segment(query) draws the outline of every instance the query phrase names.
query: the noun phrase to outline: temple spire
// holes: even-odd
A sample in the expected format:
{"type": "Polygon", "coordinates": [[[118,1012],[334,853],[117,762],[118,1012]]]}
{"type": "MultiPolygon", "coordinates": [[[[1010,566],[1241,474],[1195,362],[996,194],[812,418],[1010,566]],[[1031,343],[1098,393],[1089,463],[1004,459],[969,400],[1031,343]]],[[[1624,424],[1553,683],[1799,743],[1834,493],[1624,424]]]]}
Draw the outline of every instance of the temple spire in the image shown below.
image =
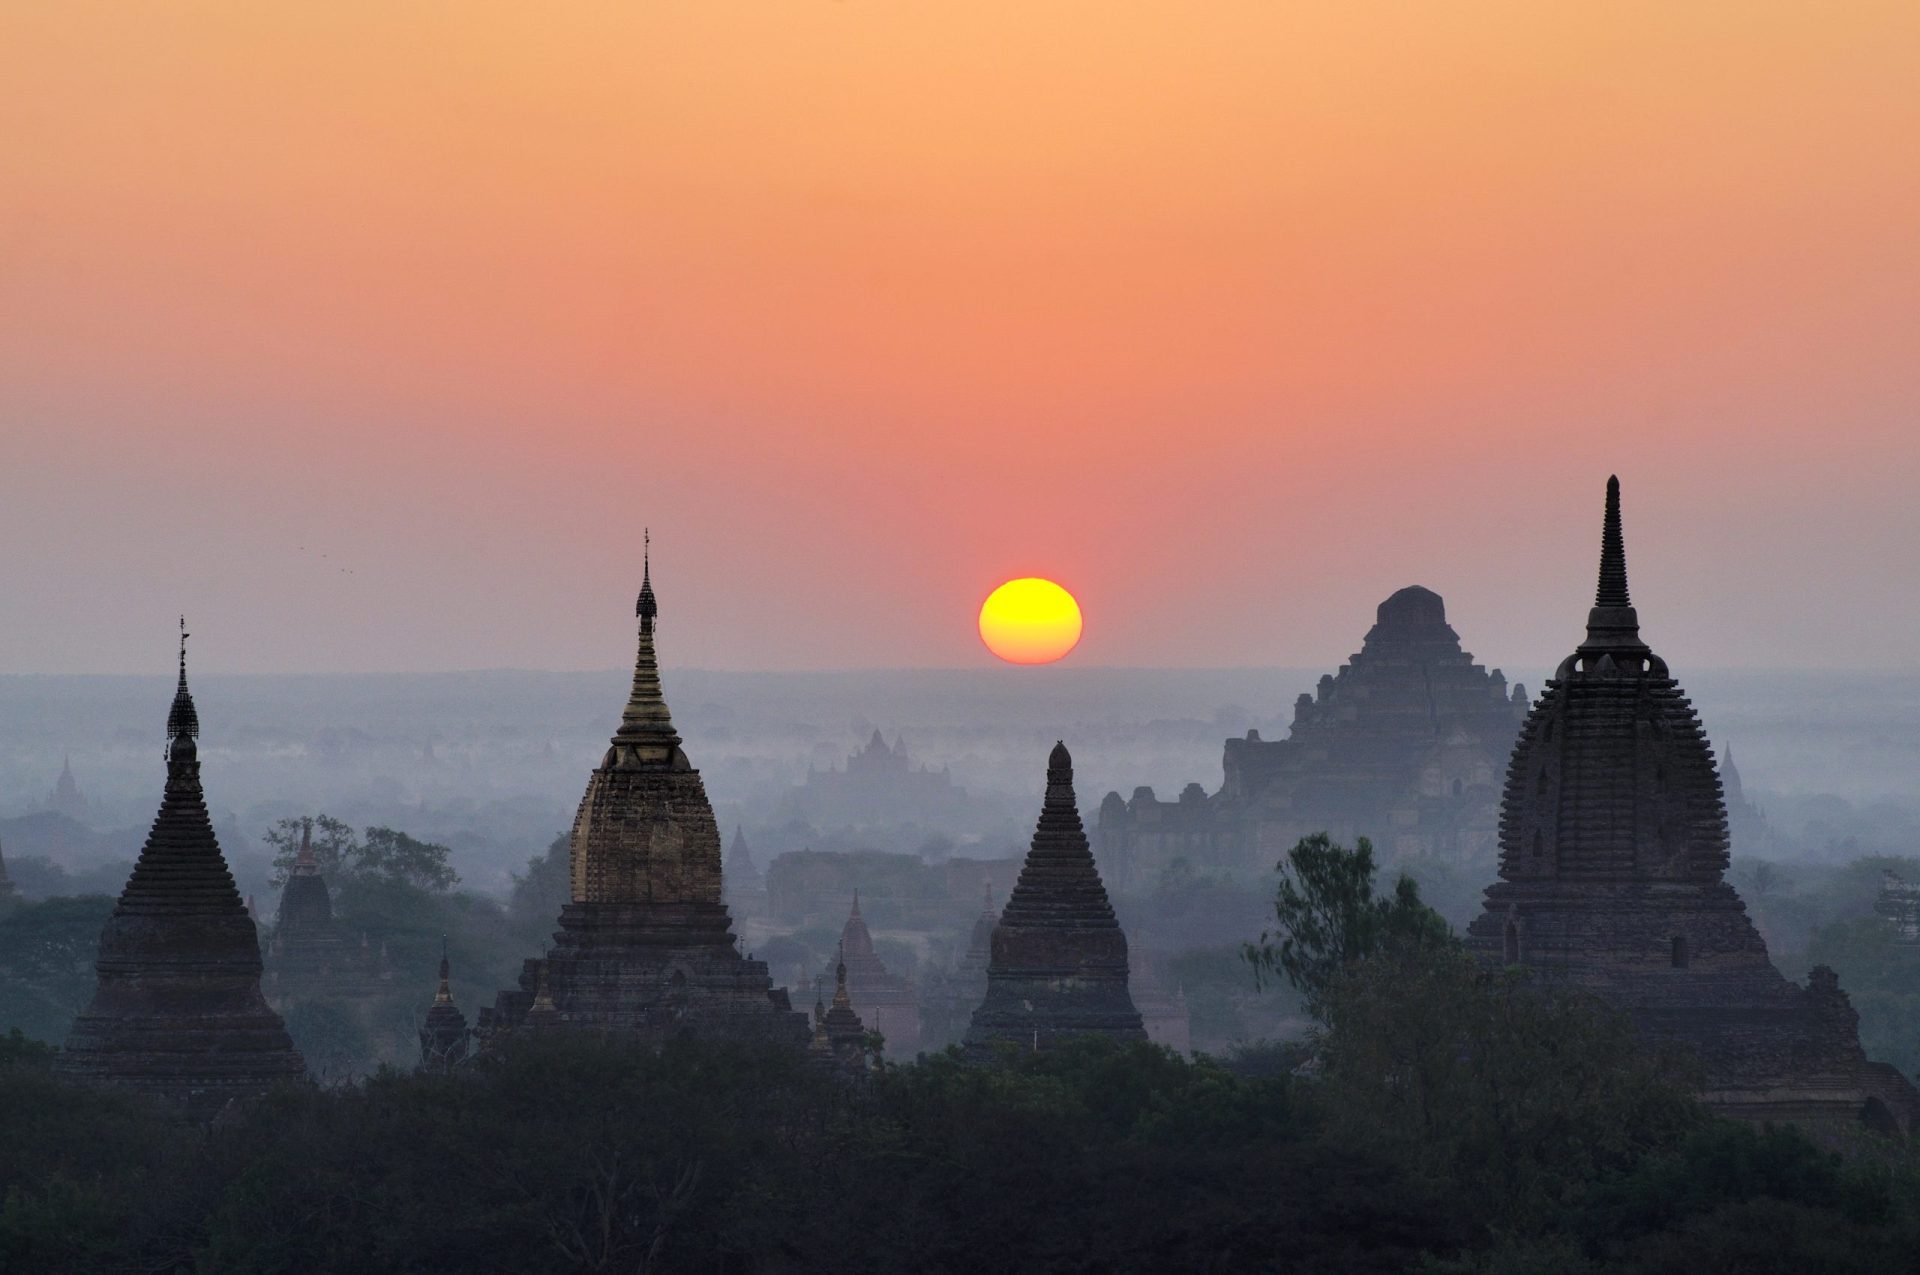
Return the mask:
{"type": "Polygon", "coordinates": [[[303,820],[301,842],[296,858],[292,875],[301,876],[310,876],[317,875],[319,871],[318,865],[312,849],[311,838],[312,820],[303,820]]]}
{"type": "Polygon", "coordinates": [[[1646,655],[1649,650],[1639,637],[1637,613],[1631,602],[1628,588],[1620,503],[1620,486],[1617,476],[1610,476],[1607,484],[1599,575],[1594,605],[1589,614],[1587,638],[1579,649],[1582,654],[1646,655]]]}
{"type": "MultiPolygon", "coordinates": [[[[190,635],[185,626],[184,616],[180,616],[179,665],[177,688],[167,721],[167,735],[177,748],[180,739],[197,737],[199,729],[196,709],[188,686],[186,662],[186,641],[190,635]]],[[[192,748],[189,744],[187,752],[190,760],[192,748]]]]}
{"type": "Polygon", "coordinates": [[[1628,587],[1620,509],[1620,486],[1617,476],[1610,476],[1607,485],[1603,526],[1602,552],[1595,606],[1614,608],[1631,606],[1628,587]]]}
{"type": "Polygon", "coordinates": [[[650,536],[647,532],[643,550],[643,583],[635,605],[640,624],[636,662],[630,696],[606,764],[622,768],[641,769],[687,769],[687,764],[680,748],[682,741],[673,728],[660,681],[653,635],[659,607],[650,580],[650,536]]]}

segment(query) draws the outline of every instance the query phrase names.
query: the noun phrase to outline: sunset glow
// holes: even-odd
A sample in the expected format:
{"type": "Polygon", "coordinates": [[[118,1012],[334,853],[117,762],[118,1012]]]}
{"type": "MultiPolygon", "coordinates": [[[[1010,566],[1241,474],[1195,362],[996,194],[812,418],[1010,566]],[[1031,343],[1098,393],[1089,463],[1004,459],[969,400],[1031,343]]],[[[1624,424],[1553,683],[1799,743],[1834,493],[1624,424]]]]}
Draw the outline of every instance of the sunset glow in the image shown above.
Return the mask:
{"type": "Polygon", "coordinates": [[[995,655],[1013,664],[1041,664],[1055,662],[1067,654],[1079,643],[1083,626],[1081,611],[1073,595],[1057,584],[1041,578],[1022,578],[1005,582],[991,593],[981,607],[978,624],[982,640],[995,655]]]}

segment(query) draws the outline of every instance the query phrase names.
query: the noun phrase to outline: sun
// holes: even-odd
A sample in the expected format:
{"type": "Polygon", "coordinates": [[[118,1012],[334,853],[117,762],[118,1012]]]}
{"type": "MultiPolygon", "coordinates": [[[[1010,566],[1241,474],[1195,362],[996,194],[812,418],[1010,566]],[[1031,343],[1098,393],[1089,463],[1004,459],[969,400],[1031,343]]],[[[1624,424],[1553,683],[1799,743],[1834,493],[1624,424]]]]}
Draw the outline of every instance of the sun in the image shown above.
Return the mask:
{"type": "Polygon", "coordinates": [[[1078,603],[1068,591],[1052,581],[1039,578],[1021,578],[1008,581],[994,590],[981,606],[978,623],[980,635],[987,648],[1006,662],[1028,665],[1050,663],[1062,658],[1076,646],[1082,634],[1082,616],[1078,603]]]}

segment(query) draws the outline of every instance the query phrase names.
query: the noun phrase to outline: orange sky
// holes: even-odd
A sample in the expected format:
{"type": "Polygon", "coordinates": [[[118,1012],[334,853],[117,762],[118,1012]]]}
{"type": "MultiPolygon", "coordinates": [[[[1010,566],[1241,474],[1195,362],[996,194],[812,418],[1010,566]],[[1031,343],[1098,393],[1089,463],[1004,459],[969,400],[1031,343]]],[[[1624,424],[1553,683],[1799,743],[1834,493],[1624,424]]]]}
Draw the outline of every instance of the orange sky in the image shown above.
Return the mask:
{"type": "Polygon", "coordinates": [[[0,26],[0,671],[165,670],[173,613],[187,609],[210,671],[612,666],[627,659],[641,524],[653,525],[668,662],[738,667],[986,664],[973,616],[991,586],[1019,574],[1059,578],[1087,611],[1079,664],[1332,664],[1356,647],[1378,599],[1412,581],[1440,590],[1471,649],[1510,668],[1554,662],[1579,637],[1606,473],[1622,474],[1636,599],[1656,646],[1686,664],[1915,665],[1920,624],[1920,359],[1920,6],[1778,4],[804,3],[489,4],[6,5],[0,26]]]}

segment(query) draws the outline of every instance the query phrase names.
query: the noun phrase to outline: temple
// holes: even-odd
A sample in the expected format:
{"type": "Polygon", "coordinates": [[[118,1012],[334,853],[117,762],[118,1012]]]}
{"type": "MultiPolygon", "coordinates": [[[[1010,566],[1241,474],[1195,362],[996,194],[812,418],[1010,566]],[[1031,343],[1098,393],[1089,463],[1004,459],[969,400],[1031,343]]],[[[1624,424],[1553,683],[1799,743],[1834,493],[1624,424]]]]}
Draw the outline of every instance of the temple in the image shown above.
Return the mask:
{"type": "Polygon", "coordinates": [[[663,697],[654,645],[658,606],[647,563],[636,607],[640,636],[629,700],[603,759],[589,780],[570,837],[571,901],[563,906],[553,947],[545,958],[526,961],[517,987],[502,992],[475,1027],[484,1041],[498,1038],[528,1024],[630,1034],[652,1042],[676,1035],[779,1040],[803,1049],[809,1037],[805,1015],[791,1009],[785,990],[773,988],[766,963],[741,957],[722,892],[721,837],[700,775],[689,763],[663,697]]]}
{"type": "Polygon", "coordinates": [[[1891,870],[1883,870],[1881,887],[1875,902],[1875,911],[1884,918],[1895,941],[1903,945],[1920,945],[1920,887],[1891,870]]]}
{"type": "Polygon", "coordinates": [[[862,827],[938,823],[966,817],[970,810],[966,790],[955,785],[948,769],[935,770],[912,760],[901,735],[889,746],[877,728],[864,747],[850,754],[842,767],[810,768],[804,785],[792,791],[782,803],[783,817],[797,818],[817,827],[862,827]]]}
{"type": "Polygon", "coordinates": [[[202,790],[196,740],[200,728],[187,681],[183,622],[178,685],[168,720],[167,777],[162,804],[133,871],[102,932],[96,965],[98,989],[76,1021],[55,1064],[62,1073],[85,1084],[134,1090],[164,1100],[195,1121],[210,1121],[233,1101],[260,1095],[276,1084],[300,1079],[305,1068],[281,1021],[262,996],[259,940],[213,833],[202,790]]]}
{"type": "Polygon", "coordinates": [[[328,998],[357,998],[377,993],[390,975],[379,955],[362,942],[356,945],[342,932],[334,915],[330,891],[312,850],[310,820],[303,824],[299,851],[282,892],[268,944],[263,988],[272,1002],[283,1010],[294,1001],[328,998]]]}
{"type": "Polygon", "coordinates": [[[1300,694],[1287,740],[1262,740],[1257,731],[1225,742],[1222,787],[1210,796],[1198,783],[1188,785],[1175,801],[1160,801],[1151,788],[1137,788],[1130,800],[1109,792],[1099,811],[1094,839],[1102,868],[1122,892],[1142,888],[1178,858],[1200,867],[1265,873],[1302,837],[1324,831],[1346,845],[1366,835],[1388,860],[1433,856],[1455,862],[1491,861],[1497,841],[1498,777],[1526,709],[1525,689],[1474,662],[1447,621],[1443,599],[1428,589],[1412,585],[1382,601],[1361,648],[1336,674],[1322,675],[1314,694],[1300,694]]]}
{"type": "Polygon", "coordinates": [[[817,1000],[815,1005],[810,1052],[815,1063],[843,1078],[863,1075],[872,1069],[872,1060],[869,1055],[867,1028],[852,1004],[848,983],[848,970],[843,953],[837,956],[835,970],[836,985],[830,1007],[817,1000]]]}
{"type": "Polygon", "coordinates": [[[62,769],[54,787],[46,800],[45,807],[48,811],[82,823],[86,822],[89,810],[89,803],[79,789],[70,764],[70,755],[63,756],[62,769]]]}
{"type": "Polygon", "coordinates": [[[450,963],[444,951],[439,966],[439,985],[419,1032],[421,1051],[421,1070],[445,1073],[456,1068],[468,1057],[470,1032],[464,1015],[454,1002],[450,985],[450,963]]]}
{"type": "Polygon", "coordinates": [[[962,1043],[973,1013],[985,997],[992,935],[999,918],[989,886],[982,911],[973,924],[966,950],[951,968],[931,979],[922,994],[920,1042],[923,1049],[938,1049],[962,1043]]]}
{"type": "Polygon", "coordinates": [[[1140,1015],[1128,991],[1128,946],[1101,880],[1078,813],[1069,752],[1062,741],[1050,753],[1042,811],[1020,877],[991,935],[986,995],[974,1013],[963,1043],[968,1054],[984,1061],[1001,1049],[1043,1050],[1072,1037],[1099,1036],[1122,1040],[1147,1040],[1140,1015]]]}
{"type": "Polygon", "coordinates": [[[1642,640],[1628,589],[1617,479],[1608,480],[1599,582],[1584,641],[1561,665],[1523,726],[1509,766],[1500,829],[1499,879],[1487,889],[1484,913],[1469,927],[1469,943],[1487,962],[1524,967],[1550,983],[1588,990],[1620,1006],[1649,1038],[1697,1058],[1704,1101],[1724,1115],[1830,1129],[1863,1124],[1884,1132],[1907,1132],[1920,1111],[1920,1095],[1893,1066],[1867,1061],[1858,1041],[1856,1015],[1831,970],[1816,967],[1803,990],[1777,972],[1736,891],[1723,879],[1729,860],[1728,819],[1712,751],[1695,711],[1661,659],[1642,640]]]}
{"type": "Polygon", "coordinates": [[[920,1049],[920,1010],[913,978],[891,973],[875,952],[871,932],[861,913],[857,890],[847,919],[843,927],[836,964],[845,974],[846,988],[867,1029],[882,1034],[886,1054],[895,1059],[913,1059],[920,1049]]]}
{"type": "Polygon", "coordinates": [[[763,915],[767,909],[767,888],[765,878],[755,861],[742,830],[737,825],[726,855],[723,871],[724,898],[731,915],[746,917],[763,915]]]}

